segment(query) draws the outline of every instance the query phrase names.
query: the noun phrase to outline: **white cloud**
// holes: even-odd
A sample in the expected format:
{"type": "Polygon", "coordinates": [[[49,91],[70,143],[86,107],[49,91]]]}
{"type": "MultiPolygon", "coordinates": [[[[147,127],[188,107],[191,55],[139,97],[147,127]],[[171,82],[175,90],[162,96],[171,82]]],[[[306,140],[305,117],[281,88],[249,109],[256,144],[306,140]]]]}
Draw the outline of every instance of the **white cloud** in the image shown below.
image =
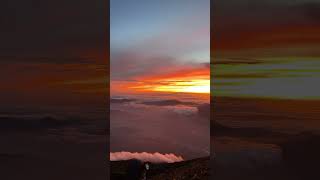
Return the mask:
{"type": "Polygon", "coordinates": [[[162,154],[157,152],[155,153],[140,152],[142,153],[134,152],[127,152],[121,151],[123,152],[111,152],[110,155],[110,161],[116,161],[125,160],[136,159],[144,162],[161,163],[171,163],[183,161],[183,158],[174,154],[170,153],[171,154],[162,154]]]}

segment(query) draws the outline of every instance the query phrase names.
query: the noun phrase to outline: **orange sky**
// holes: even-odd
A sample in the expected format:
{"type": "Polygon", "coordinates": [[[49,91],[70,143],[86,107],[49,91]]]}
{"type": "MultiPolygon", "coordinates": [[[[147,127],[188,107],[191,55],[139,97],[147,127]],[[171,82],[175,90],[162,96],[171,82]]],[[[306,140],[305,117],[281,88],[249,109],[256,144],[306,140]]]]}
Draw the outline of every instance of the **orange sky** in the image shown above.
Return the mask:
{"type": "MultiPolygon", "coordinates": [[[[241,32],[227,33],[223,33],[216,36],[213,34],[215,41],[212,42],[213,50],[216,51],[238,51],[248,49],[254,49],[270,47],[276,47],[280,48],[286,46],[290,47],[297,46],[314,45],[318,45],[320,38],[319,32],[320,30],[320,25],[287,25],[289,26],[275,27],[269,27],[265,29],[261,30],[253,30],[241,32]]],[[[310,55],[305,53],[304,55],[310,55]]]]}
{"type": "Polygon", "coordinates": [[[319,3],[314,0],[309,0],[287,1],[264,1],[257,3],[256,1],[248,2],[240,0],[231,2],[216,1],[212,10],[211,52],[213,91],[216,96],[240,97],[256,97],[290,99],[320,99],[319,93],[320,87],[313,86],[320,76],[320,53],[319,49],[320,45],[319,3]]]}
{"type": "Polygon", "coordinates": [[[184,93],[201,93],[210,94],[210,71],[209,67],[205,66],[201,66],[199,67],[190,67],[180,68],[177,70],[165,73],[153,75],[144,75],[136,77],[134,81],[114,81],[112,84],[112,92],[115,93],[119,92],[124,93],[128,92],[129,93],[134,93],[157,92],[184,93]]]}
{"type": "Polygon", "coordinates": [[[71,62],[61,63],[41,62],[29,63],[17,62],[15,63],[1,63],[1,71],[0,73],[2,81],[2,97],[3,103],[22,104],[40,104],[44,107],[47,107],[53,104],[61,104],[65,105],[70,104],[76,104],[80,106],[90,102],[97,102],[108,93],[106,77],[107,68],[105,64],[96,62],[81,63],[71,62]]]}

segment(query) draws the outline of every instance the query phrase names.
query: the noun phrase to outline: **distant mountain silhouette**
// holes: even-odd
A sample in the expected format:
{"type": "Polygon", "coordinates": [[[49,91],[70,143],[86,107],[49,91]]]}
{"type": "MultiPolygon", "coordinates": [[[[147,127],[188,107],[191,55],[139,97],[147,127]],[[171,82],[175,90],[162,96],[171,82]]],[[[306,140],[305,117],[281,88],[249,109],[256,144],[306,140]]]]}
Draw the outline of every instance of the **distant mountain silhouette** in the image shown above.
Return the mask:
{"type": "Polygon", "coordinates": [[[125,103],[137,101],[134,99],[127,99],[125,98],[121,99],[111,98],[110,101],[110,103],[125,103]]]}
{"type": "Polygon", "coordinates": [[[77,124],[77,125],[81,124],[81,120],[71,119],[66,119],[62,120],[58,119],[48,116],[40,118],[33,118],[13,117],[0,117],[0,125],[2,132],[7,131],[12,131],[16,130],[23,131],[31,131],[44,130],[50,128],[57,128],[61,127],[70,126],[77,124]]]}
{"type": "Polygon", "coordinates": [[[252,127],[231,127],[225,126],[217,122],[212,122],[211,129],[211,135],[214,136],[221,136],[238,137],[242,137],[251,138],[249,137],[255,138],[259,137],[260,138],[269,138],[276,137],[277,140],[282,142],[282,140],[287,138],[288,136],[287,134],[273,131],[268,129],[252,127]]]}
{"type": "Polygon", "coordinates": [[[195,103],[191,102],[187,102],[176,100],[160,100],[158,101],[145,101],[140,103],[143,104],[147,105],[162,106],[169,106],[184,105],[196,105],[195,103]]]}

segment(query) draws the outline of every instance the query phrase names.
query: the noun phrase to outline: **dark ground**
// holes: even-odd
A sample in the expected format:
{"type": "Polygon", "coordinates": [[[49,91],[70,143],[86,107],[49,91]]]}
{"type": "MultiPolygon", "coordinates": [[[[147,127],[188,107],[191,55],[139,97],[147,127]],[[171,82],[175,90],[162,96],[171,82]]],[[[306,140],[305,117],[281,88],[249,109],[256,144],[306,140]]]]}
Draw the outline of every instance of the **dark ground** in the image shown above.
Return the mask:
{"type": "MultiPolygon", "coordinates": [[[[205,158],[201,158],[188,161],[173,163],[155,164],[151,164],[150,169],[148,172],[148,179],[153,180],[174,180],[172,179],[181,180],[209,180],[209,157],[205,158]]],[[[111,163],[111,180],[121,180],[125,179],[128,163],[128,161],[115,161],[111,163]]]]}

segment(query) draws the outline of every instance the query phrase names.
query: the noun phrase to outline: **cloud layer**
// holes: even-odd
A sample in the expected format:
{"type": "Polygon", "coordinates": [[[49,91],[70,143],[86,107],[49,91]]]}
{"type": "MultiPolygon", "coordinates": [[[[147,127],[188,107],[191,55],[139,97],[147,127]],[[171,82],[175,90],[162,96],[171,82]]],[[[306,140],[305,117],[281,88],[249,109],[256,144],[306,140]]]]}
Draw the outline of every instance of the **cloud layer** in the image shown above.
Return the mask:
{"type": "Polygon", "coordinates": [[[171,163],[183,161],[183,158],[174,154],[170,153],[171,154],[162,154],[157,152],[153,153],[141,152],[142,153],[134,152],[111,152],[110,155],[110,160],[113,161],[118,161],[125,160],[136,159],[144,162],[161,163],[171,163]]]}

